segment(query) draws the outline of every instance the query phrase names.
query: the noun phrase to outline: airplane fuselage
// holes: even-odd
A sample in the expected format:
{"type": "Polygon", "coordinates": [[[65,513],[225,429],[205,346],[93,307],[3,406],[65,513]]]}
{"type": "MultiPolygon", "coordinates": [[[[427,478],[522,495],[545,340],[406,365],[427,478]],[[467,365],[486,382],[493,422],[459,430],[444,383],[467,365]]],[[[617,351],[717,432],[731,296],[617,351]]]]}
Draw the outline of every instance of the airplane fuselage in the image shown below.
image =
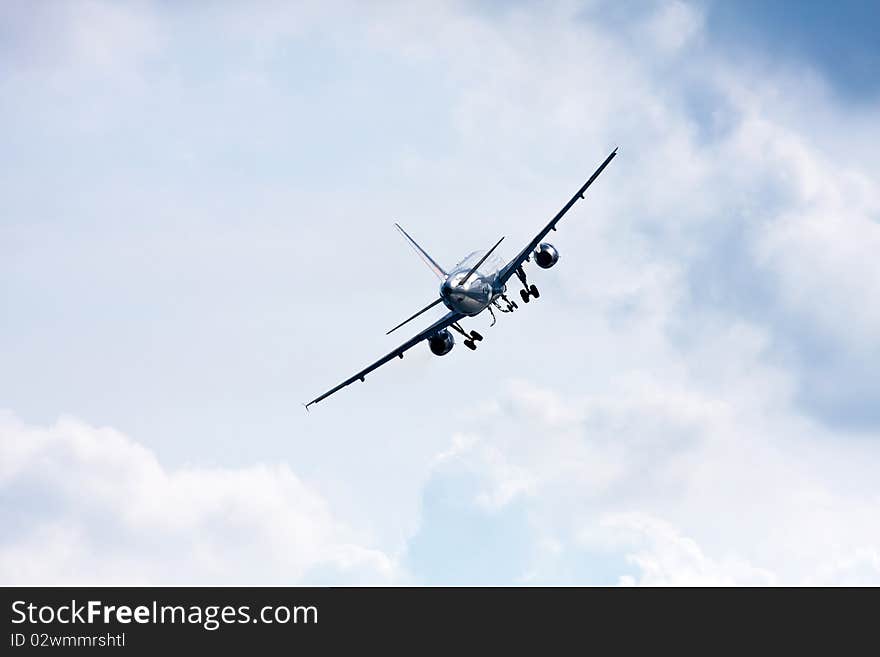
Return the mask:
{"type": "Polygon", "coordinates": [[[457,311],[469,316],[474,316],[485,310],[492,300],[504,293],[506,286],[498,281],[497,272],[487,275],[482,275],[476,272],[462,285],[460,283],[468,274],[470,267],[460,267],[449,274],[440,287],[440,295],[446,307],[453,311],[457,311]]]}
{"type": "Polygon", "coordinates": [[[506,284],[515,275],[523,289],[519,290],[523,303],[539,298],[540,294],[535,284],[529,284],[523,265],[532,261],[541,269],[553,268],[560,256],[553,245],[542,241],[579,199],[583,199],[587,189],[617,154],[616,147],[599,167],[567,203],[512,260],[505,261],[496,250],[505,238],[501,237],[489,250],[473,252],[449,271],[436,261],[397,224],[395,226],[427,266],[440,281],[439,297],[390,330],[389,334],[442,303],[449,311],[445,315],[389,353],[305,405],[306,409],[356,381],[364,382],[367,376],[378,368],[396,358],[402,359],[405,353],[416,345],[427,341],[431,352],[437,356],[444,356],[452,350],[455,341],[450,328],[464,337],[463,344],[473,352],[484,338],[479,332],[463,328],[459,322],[465,317],[473,317],[488,309],[492,317],[491,327],[496,323],[495,310],[504,313],[514,312],[519,306],[506,297],[506,284]]]}

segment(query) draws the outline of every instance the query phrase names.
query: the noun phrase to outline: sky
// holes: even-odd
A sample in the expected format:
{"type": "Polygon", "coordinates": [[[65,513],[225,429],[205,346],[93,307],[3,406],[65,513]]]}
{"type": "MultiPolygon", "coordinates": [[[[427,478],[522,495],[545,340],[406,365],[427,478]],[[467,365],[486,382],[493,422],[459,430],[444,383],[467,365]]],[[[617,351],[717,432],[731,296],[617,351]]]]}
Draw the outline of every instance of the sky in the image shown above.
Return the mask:
{"type": "Polygon", "coordinates": [[[880,303],[880,98],[876,3],[686,2],[211,3],[3,2],[0,13],[0,576],[1,584],[880,584],[880,303]],[[562,256],[556,268],[529,272],[542,297],[490,328],[482,315],[464,323],[486,336],[475,353],[458,346],[440,359],[421,346],[305,413],[305,403],[398,345],[406,336],[384,332],[435,298],[437,281],[394,230],[397,221],[444,266],[505,236],[501,253],[510,259],[565,202],[615,146],[619,155],[551,237],[562,256]]]}

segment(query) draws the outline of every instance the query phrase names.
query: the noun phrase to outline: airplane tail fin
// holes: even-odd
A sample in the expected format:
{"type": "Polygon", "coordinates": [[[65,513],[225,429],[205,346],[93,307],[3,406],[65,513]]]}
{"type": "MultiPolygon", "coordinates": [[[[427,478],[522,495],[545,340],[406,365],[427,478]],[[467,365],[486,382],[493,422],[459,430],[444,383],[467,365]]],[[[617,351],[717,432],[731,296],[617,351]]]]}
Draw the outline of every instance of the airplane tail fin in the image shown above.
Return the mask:
{"type": "Polygon", "coordinates": [[[444,280],[447,276],[447,272],[423,249],[413,240],[399,224],[395,223],[395,226],[411,246],[419,255],[425,263],[434,273],[440,280],[444,280]]]}

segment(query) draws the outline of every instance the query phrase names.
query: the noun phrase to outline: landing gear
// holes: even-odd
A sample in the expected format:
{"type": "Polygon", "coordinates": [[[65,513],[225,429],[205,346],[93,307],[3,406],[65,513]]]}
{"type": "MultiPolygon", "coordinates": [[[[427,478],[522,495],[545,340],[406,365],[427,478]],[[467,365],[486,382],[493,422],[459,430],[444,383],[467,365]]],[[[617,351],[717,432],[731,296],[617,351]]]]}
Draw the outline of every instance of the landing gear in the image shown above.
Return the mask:
{"type": "Polygon", "coordinates": [[[516,269],[516,274],[522,284],[524,289],[520,291],[520,295],[524,303],[529,303],[530,297],[539,298],[540,294],[536,286],[528,283],[525,273],[521,266],[516,269]]]}
{"type": "Polygon", "coordinates": [[[477,331],[472,331],[468,332],[463,329],[457,321],[449,326],[464,337],[463,343],[470,350],[476,350],[477,343],[483,340],[483,336],[477,331]]]}
{"type": "Polygon", "coordinates": [[[451,327],[465,338],[463,342],[466,347],[471,350],[476,350],[476,343],[483,339],[482,335],[475,331],[467,332],[456,322],[456,323],[451,324],[451,327]]]}
{"type": "Polygon", "coordinates": [[[507,308],[501,306],[497,299],[492,301],[492,305],[502,313],[508,313],[512,312],[518,308],[517,304],[509,300],[509,299],[505,294],[501,294],[500,297],[504,302],[507,308]]]}

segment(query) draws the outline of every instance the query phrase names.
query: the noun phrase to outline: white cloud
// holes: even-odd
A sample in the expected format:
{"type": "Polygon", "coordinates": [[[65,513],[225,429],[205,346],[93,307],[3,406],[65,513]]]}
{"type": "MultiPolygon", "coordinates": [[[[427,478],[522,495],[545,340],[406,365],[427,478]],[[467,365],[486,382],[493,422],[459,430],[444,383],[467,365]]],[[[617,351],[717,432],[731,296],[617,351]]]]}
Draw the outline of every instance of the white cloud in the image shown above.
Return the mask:
{"type": "Polygon", "coordinates": [[[146,62],[164,53],[164,40],[161,20],[153,6],[143,2],[122,4],[96,0],[75,0],[53,6],[35,6],[31,3],[11,2],[1,10],[11,33],[2,47],[9,49],[15,66],[8,69],[14,74],[48,72],[48,81],[70,92],[70,83],[82,84],[97,81],[127,84],[146,62]]]}
{"type": "Polygon", "coordinates": [[[627,547],[627,560],[640,570],[638,579],[630,575],[622,575],[619,580],[622,585],[664,586],[698,586],[771,585],[777,582],[772,573],[753,567],[747,563],[736,559],[730,559],[719,562],[708,557],[694,540],[680,534],[674,527],[658,519],[638,514],[619,514],[604,516],[600,522],[604,530],[621,534],[620,540],[631,545],[627,547]]]}
{"type": "MultiPolygon", "coordinates": [[[[565,396],[520,382],[511,385],[497,407],[471,419],[472,433],[438,464],[438,477],[465,470],[478,482],[473,503],[499,514],[516,499],[527,508],[536,546],[560,540],[583,551],[576,559],[589,560],[599,554],[623,554],[639,574],[605,573],[626,583],[665,584],[762,584],[848,581],[869,583],[880,576],[876,556],[880,547],[880,530],[874,521],[880,511],[880,491],[873,473],[880,464],[880,451],[872,444],[855,444],[810,422],[792,409],[785,380],[757,361],[741,343],[730,342],[718,361],[716,380],[704,381],[693,372],[681,381],[655,379],[650,375],[622,379],[605,393],[575,397],[565,396]]],[[[558,564],[546,558],[530,568],[532,582],[550,577],[558,564]]]]}
{"type": "Polygon", "coordinates": [[[697,7],[675,0],[661,6],[645,20],[643,24],[637,29],[649,39],[655,49],[659,52],[670,54],[679,51],[692,39],[701,35],[702,16],[697,7]]]}
{"type": "Polygon", "coordinates": [[[116,430],[93,427],[72,418],[63,418],[50,427],[28,426],[9,413],[0,414],[0,494],[5,535],[0,542],[0,580],[5,584],[85,584],[240,583],[289,584],[305,582],[389,582],[397,575],[394,563],[384,552],[361,545],[356,534],[336,518],[325,500],[284,465],[260,465],[238,468],[164,468],[151,452],[116,430]]]}
{"type": "MultiPolygon", "coordinates": [[[[800,398],[814,386],[787,353],[798,349],[805,367],[845,400],[853,388],[853,368],[827,365],[841,351],[875,372],[880,275],[875,107],[855,111],[836,102],[809,71],[788,71],[762,57],[744,62],[715,47],[698,7],[674,1],[654,4],[634,19],[609,27],[604,4],[523,5],[487,13],[466,5],[340,7],[271,5],[193,11],[162,5],[77,4],[55,16],[58,40],[38,39],[66,92],[32,96],[47,80],[20,65],[17,128],[38,177],[10,186],[29,212],[34,199],[64,197],[52,185],[78,172],[72,200],[83,204],[86,230],[23,232],[5,275],[23,299],[71,300],[67,319],[85,355],[64,367],[85,393],[33,373],[75,350],[42,323],[9,348],[48,413],[100,398],[122,416],[127,404],[161,409],[187,399],[149,439],[163,457],[170,451],[196,462],[222,449],[203,417],[216,414],[216,431],[274,417],[274,433],[254,436],[255,453],[300,449],[364,526],[387,538],[373,551],[284,465],[237,468],[162,467],[150,451],[117,434],[68,420],[43,430],[6,418],[2,481],[28,490],[0,565],[4,578],[120,581],[139,571],[145,581],[266,581],[276,572],[295,581],[316,571],[376,581],[395,575],[393,555],[402,548],[433,453],[436,473],[461,467],[480,481],[474,503],[485,513],[501,513],[520,501],[530,512],[535,545],[548,558],[527,573],[536,582],[574,547],[629,555],[633,582],[868,581],[877,574],[876,427],[857,437],[827,424],[800,398]],[[306,423],[289,412],[291,382],[308,395],[386,349],[375,313],[421,297],[422,272],[402,247],[362,254],[399,210],[438,232],[417,237],[453,257],[505,233],[511,242],[527,239],[615,143],[621,155],[560,229],[561,265],[538,280],[546,296],[500,325],[477,353],[430,361],[424,350],[388,367],[370,385],[342,392],[306,423]],[[121,362],[146,360],[132,345],[150,344],[156,359],[121,395],[99,374],[106,343],[121,362]],[[103,76],[118,80],[154,61],[135,98],[119,99],[114,87],[95,97],[82,80],[103,76]],[[160,345],[156,332],[138,313],[162,318],[170,338],[160,345]],[[472,422],[444,452],[439,436],[461,422],[472,422]],[[88,154],[118,143],[90,178],[88,154]],[[800,330],[827,334],[829,350],[803,343],[800,330]],[[101,127],[78,142],[70,127],[77,119],[101,127]],[[390,285],[350,286],[365,268],[390,285]],[[29,288],[20,272],[35,263],[47,274],[29,288]],[[94,322],[78,301],[93,300],[94,314],[117,321],[94,322]],[[524,378],[498,393],[499,381],[513,371],[524,378]],[[181,381],[168,374],[182,352],[181,381]],[[32,145],[48,134],[41,161],[32,145]],[[51,166],[76,152],[59,175],[51,166]],[[322,285],[296,286],[320,273],[322,285]]],[[[126,428],[144,413],[127,410],[126,428]]]]}

